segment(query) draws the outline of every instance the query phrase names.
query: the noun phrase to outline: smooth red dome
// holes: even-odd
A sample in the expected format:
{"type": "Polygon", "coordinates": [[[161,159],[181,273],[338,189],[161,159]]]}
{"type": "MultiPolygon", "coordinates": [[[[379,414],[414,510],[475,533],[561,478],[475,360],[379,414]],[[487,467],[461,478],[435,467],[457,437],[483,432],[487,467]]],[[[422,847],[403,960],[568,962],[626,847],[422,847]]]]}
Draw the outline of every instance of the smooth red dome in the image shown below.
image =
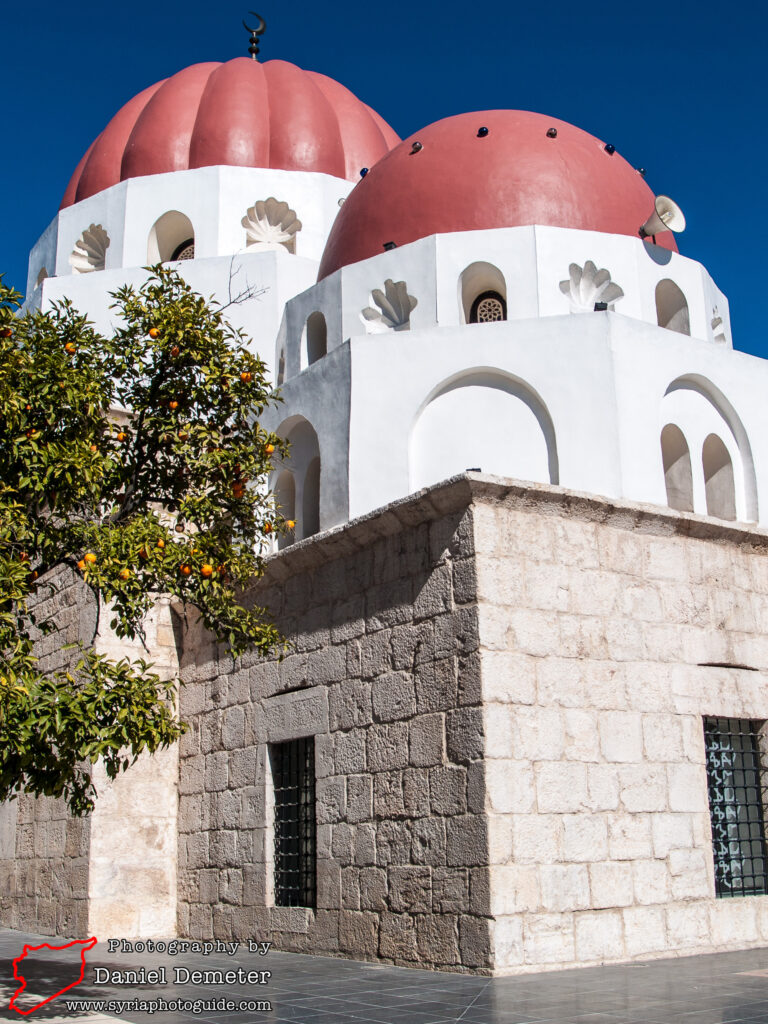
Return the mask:
{"type": "Polygon", "coordinates": [[[246,57],[227,62],[195,64],[139,93],[115,115],[78,164],[61,203],[62,209],[128,178],[219,164],[320,172],[356,181],[362,166],[371,166],[400,141],[397,135],[381,117],[340,84],[319,73],[304,71],[289,62],[276,60],[262,64],[246,57]]]}
{"type": "MultiPolygon", "coordinates": [[[[555,118],[524,111],[498,110],[457,115],[434,123],[401,143],[375,165],[346,199],[333,226],[321,261],[319,280],[342,267],[381,253],[384,243],[392,241],[399,246],[433,234],[538,224],[637,236],[639,228],[653,212],[655,196],[639,173],[616,152],[607,153],[604,143],[580,129],[555,118]],[[415,141],[423,147],[417,152],[411,152],[415,141]],[[480,128],[488,128],[487,134],[477,135],[480,128]],[[547,136],[555,128],[556,137],[547,136]]],[[[658,245],[678,251],[673,235],[667,231],[657,237],[658,245]]]]}

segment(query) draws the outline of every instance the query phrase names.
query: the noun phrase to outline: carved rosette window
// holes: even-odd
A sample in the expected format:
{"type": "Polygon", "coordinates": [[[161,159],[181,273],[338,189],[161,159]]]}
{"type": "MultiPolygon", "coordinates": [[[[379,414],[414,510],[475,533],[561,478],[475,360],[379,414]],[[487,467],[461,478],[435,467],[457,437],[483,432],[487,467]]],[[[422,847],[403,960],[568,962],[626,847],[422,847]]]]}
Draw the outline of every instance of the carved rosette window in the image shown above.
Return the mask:
{"type": "Polygon", "coordinates": [[[506,304],[503,298],[497,291],[486,291],[477,296],[472,305],[470,313],[470,323],[482,323],[507,320],[506,309],[506,304]]]}
{"type": "Polygon", "coordinates": [[[177,246],[172,255],[171,260],[173,261],[190,260],[195,258],[195,243],[193,237],[184,241],[177,246]]]}

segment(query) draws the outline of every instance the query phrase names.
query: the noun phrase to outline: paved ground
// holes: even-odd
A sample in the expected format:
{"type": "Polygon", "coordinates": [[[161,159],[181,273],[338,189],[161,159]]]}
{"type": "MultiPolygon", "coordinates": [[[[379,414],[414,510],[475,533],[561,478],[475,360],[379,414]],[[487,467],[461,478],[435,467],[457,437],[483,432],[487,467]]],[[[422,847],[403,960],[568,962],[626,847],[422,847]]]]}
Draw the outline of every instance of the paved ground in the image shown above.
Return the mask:
{"type": "MultiPolygon", "coordinates": [[[[25,945],[62,942],[0,929],[0,1020],[43,1021],[48,1024],[115,1024],[115,1020],[159,1024],[283,1024],[525,1024],[724,1024],[728,1022],[768,1022],[768,949],[495,979],[438,973],[270,951],[264,957],[240,947],[232,957],[224,953],[153,953],[109,954],[105,942],[85,954],[87,965],[83,983],[27,1016],[21,1017],[7,1006],[19,983],[14,982],[12,960],[20,955],[25,945]],[[95,985],[97,966],[113,971],[166,968],[166,984],[95,985]],[[183,1000],[182,1009],[156,1009],[153,1013],[116,1006],[67,1010],[66,999],[90,1000],[183,1000]],[[262,985],[238,979],[220,984],[191,983],[183,971],[271,971],[271,977],[262,985]],[[270,1002],[272,1010],[239,1008],[240,1002],[270,1002]],[[238,1004],[236,1008],[210,1009],[211,1003],[221,1000],[238,1004]],[[195,1000],[205,1004],[196,1015],[188,1004],[195,1000]]],[[[81,966],[77,947],[68,951],[30,953],[17,968],[28,984],[19,1004],[23,1010],[75,980],[81,966]]]]}

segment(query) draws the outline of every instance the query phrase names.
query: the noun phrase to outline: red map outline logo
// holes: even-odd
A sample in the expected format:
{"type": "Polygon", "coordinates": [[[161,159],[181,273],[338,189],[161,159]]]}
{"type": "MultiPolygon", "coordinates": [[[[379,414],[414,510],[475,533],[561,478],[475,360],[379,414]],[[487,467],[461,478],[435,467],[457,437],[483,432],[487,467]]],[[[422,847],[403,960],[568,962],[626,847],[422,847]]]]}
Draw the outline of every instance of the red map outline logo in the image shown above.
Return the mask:
{"type": "Polygon", "coordinates": [[[13,975],[15,980],[22,983],[12,997],[9,1004],[9,1008],[22,1015],[27,1015],[48,1003],[83,981],[86,965],[85,952],[93,948],[98,941],[96,937],[83,940],[74,940],[62,946],[53,946],[48,943],[32,946],[24,945],[22,953],[13,960],[13,975]],[[83,947],[80,951],[81,967],[79,978],[75,981],[28,1009],[24,1010],[14,1005],[16,999],[24,992],[27,983],[25,977],[17,973],[18,965],[30,952],[46,948],[53,951],[64,950],[79,945],[83,947]]]}

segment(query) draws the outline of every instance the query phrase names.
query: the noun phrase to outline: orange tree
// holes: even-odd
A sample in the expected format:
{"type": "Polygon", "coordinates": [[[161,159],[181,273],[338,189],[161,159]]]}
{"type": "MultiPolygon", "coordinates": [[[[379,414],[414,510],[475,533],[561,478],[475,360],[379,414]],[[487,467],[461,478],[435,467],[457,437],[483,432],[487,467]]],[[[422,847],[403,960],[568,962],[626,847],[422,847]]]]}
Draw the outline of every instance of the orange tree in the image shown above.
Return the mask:
{"type": "Polygon", "coordinates": [[[259,426],[259,416],[272,399],[262,362],[245,348],[243,337],[228,324],[219,308],[202,300],[170,269],[156,266],[142,288],[125,287],[112,294],[120,325],[109,338],[101,335],[66,301],[45,312],[17,315],[20,296],[0,282],[0,800],[22,791],[65,798],[75,815],[91,810],[95,792],[90,767],[101,757],[112,779],[143,751],[153,752],[175,741],[185,729],[174,714],[175,682],[162,682],[144,660],[111,660],[86,641],[71,655],[71,671],[41,672],[35,642],[57,628],[52,595],[64,571],[75,573],[109,614],[111,628],[120,638],[143,639],[142,622],[160,593],[196,606],[207,628],[237,656],[246,650],[275,651],[283,641],[263,610],[242,603],[242,587],[262,572],[266,535],[285,528],[264,482],[274,453],[285,454],[282,441],[259,426]]]}

